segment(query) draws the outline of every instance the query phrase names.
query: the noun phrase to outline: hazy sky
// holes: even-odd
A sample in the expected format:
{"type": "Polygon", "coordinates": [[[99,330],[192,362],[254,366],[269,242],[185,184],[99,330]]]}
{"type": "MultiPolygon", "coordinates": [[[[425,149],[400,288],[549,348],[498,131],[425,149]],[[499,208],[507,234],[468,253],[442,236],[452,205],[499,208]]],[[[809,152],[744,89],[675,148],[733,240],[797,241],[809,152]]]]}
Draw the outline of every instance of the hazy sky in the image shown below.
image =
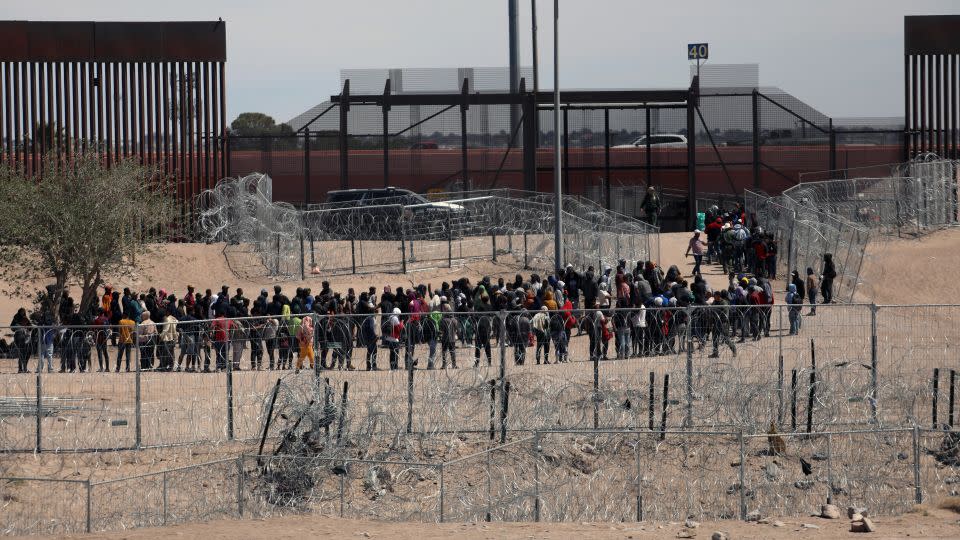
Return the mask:
{"type": "MultiPolygon", "coordinates": [[[[760,63],[760,84],[781,87],[831,116],[901,116],[903,112],[903,15],[960,13],[957,0],[882,0],[724,1],[560,0],[560,88],[685,87],[689,70],[684,47],[689,42],[710,42],[711,61],[718,63],[760,63]]],[[[231,119],[243,111],[262,111],[282,122],[338,92],[339,68],[498,66],[507,65],[507,2],[503,0],[354,0],[346,1],[140,0],[3,0],[4,19],[145,21],[158,20],[215,20],[221,16],[227,23],[228,114],[231,119]]],[[[552,0],[538,0],[541,87],[552,86],[552,0]]],[[[521,63],[531,63],[530,0],[520,0],[521,63]]]]}

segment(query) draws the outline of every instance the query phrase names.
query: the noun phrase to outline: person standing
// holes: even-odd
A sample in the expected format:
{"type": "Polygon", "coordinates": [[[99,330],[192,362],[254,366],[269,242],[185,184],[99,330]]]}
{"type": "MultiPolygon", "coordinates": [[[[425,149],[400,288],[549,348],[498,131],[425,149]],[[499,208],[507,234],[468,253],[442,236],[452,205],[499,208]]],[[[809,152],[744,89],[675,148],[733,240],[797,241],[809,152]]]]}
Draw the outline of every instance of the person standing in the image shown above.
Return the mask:
{"type": "Polygon", "coordinates": [[[807,270],[806,287],[806,291],[809,297],[810,309],[808,316],[816,316],[816,299],[818,287],[818,280],[812,268],[808,266],[807,270]]]}
{"type": "Polygon", "coordinates": [[[536,351],[535,349],[536,364],[541,364],[541,350],[543,354],[543,364],[549,364],[550,341],[549,326],[550,318],[548,314],[548,308],[542,305],[539,310],[534,316],[531,324],[533,332],[536,338],[536,351]]]}
{"type": "Polygon", "coordinates": [[[658,194],[653,186],[648,186],[646,194],[641,204],[641,207],[646,215],[648,223],[654,226],[658,226],[658,219],[661,208],[661,202],[658,194]]]}
{"type": "Polygon", "coordinates": [[[312,316],[308,315],[303,317],[296,336],[299,346],[299,355],[296,361],[296,374],[303,368],[304,360],[309,360],[310,370],[315,369],[315,364],[313,344],[314,334],[314,321],[312,316]]]}
{"type": "MultiPolygon", "coordinates": [[[[132,318],[125,313],[119,321],[119,336],[118,351],[116,363],[116,372],[120,371],[120,364],[121,360],[125,355],[125,368],[126,372],[130,372],[130,363],[131,349],[134,344],[133,340],[136,324],[132,318]]],[[[114,295],[118,294],[115,291],[114,295]]]]}
{"type": "Polygon", "coordinates": [[[175,348],[177,337],[177,320],[172,313],[168,312],[160,324],[158,333],[159,339],[159,356],[160,360],[159,367],[161,371],[173,371],[175,348]]]}
{"type": "Polygon", "coordinates": [[[16,348],[18,361],[18,373],[28,373],[27,367],[30,354],[30,338],[33,326],[24,308],[20,308],[15,315],[10,325],[14,333],[14,344],[16,348]]]}
{"type": "Polygon", "coordinates": [[[836,268],[831,253],[825,253],[823,256],[823,272],[820,289],[823,300],[822,304],[828,304],[832,303],[833,293],[833,284],[834,280],[837,276],[836,268]]]}
{"type": "Polygon", "coordinates": [[[695,230],[692,237],[689,241],[685,256],[689,257],[692,251],[695,263],[692,274],[694,276],[701,274],[701,265],[705,251],[706,244],[700,239],[701,234],[701,230],[695,230]]]}
{"type": "Polygon", "coordinates": [[[153,369],[154,356],[157,334],[157,327],[151,318],[151,312],[145,311],[141,314],[142,318],[137,333],[137,337],[140,354],[140,370],[153,369]]]}

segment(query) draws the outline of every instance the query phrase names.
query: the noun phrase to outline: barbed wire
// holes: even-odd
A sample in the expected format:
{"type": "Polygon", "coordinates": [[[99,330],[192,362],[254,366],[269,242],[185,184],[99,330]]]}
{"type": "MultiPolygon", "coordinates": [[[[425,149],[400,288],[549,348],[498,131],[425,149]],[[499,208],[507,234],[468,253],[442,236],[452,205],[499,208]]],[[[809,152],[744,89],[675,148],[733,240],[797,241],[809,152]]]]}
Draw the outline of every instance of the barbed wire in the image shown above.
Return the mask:
{"type": "MultiPolygon", "coordinates": [[[[459,194],[432,194],[429,200],[402,190],[380,193],[370,202],[316,204],[300,211],[291,205],[272,201],[272,180],[266,175],[258,173],[235,179],[225,179],[199,197],[199,228],[206,242],[225,242],[232,269],[240,274],[289,278],[310,274],[330,274],[363,271],[404,271],[415,268],[446,266],[478,259],[494,259],[506,255],[525,266],[546,269],[554,266],[553,237],[553,195],[503,190],[472,192],[468,199],[459,194]]],[[[565,262],[580,265],[616,266],[619,259],[634,261],[658,260],[659,254],[658,229],[641,221],[612,212],[579,197],[563,197],[565,262]]]]}

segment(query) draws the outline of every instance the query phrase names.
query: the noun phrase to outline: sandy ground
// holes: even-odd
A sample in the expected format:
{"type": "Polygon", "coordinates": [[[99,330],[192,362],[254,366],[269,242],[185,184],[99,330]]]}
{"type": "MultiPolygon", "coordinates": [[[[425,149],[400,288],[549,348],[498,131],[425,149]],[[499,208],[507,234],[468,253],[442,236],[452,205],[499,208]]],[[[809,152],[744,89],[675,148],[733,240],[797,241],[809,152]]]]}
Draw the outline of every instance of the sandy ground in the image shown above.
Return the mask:
{"type": "Polygon", "coordinates": [[[714,531],[725,531],[731,539],[844,538],[850,537],[880,538],[957,538],[960,534],[957,514],[944,510],[922,510],[899,517],[873,519],[878,531],[867,535],[850,532],[850,523],[848,519],[829,520],[813,517],[800,520],[784,518],[775,526],[776,518],[769,518],[769,523],[748,523],[736,521],[707,522],[694,529],[687,529],[680,523],[537,523],[450,523],[446,524],[396,523],[328,518],[309,515],[257,520],[230,520],[99,534],[67,536],[61,538],[143,539],[160,537],[177,538],[202,538],[206,540],[257,538],[285,539],[315,537],[364,538],[417,538],[421,540],[459,538],[492,539],[568,538],[581,537],[612,539],[642,539],[692,537],[677,535],[685,530],[698,538],[710,538],[714,531]]]}

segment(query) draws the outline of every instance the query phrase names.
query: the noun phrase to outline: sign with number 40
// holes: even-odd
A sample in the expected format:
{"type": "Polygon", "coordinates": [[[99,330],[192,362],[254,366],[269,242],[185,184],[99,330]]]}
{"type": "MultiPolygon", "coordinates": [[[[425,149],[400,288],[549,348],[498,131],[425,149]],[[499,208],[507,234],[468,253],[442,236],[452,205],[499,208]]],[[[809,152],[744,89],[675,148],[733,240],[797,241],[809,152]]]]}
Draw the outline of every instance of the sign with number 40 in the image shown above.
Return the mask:
{"type": "Polygon", "coordinates": [[[688,44],[688,60],[703,60],[708,59],[709,48],[707,43],[699,43],[697,44],[688,44]]]}

